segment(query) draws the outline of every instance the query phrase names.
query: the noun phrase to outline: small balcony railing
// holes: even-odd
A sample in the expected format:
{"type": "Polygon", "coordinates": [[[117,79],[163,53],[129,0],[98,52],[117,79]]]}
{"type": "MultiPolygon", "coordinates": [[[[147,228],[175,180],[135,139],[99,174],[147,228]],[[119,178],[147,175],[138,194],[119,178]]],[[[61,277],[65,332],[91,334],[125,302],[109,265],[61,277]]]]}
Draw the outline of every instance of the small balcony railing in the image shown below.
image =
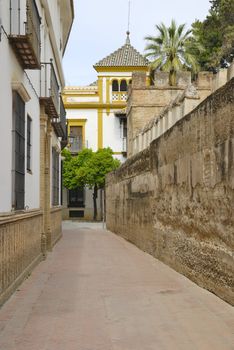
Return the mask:
{"type": "Polygon", "coordinates": [[[45,105],[45,110],[49,117],[53,119],[59,117],[60,112],[59,108],[60,104],[60,94],[58,80],[57,80],[54,68],[52,61],[49,63],[42,63],[41,65],[40,78],[40,102],[45,105]]]}
{"type": "Polygon", "coordinates": [[[120,92],[116,91],[118,92],[112,92],[112,102],[126,102],[127,100],[127,92],[120,92]]]}
{"type": "Polygon", "coordinates": [[[23,69],[40,69],[40,49],[41,45],[40,34],[40,25],[41,21],[35,1],[36,0],[10,0],[10,28],[9,41],[23,69]]]}
{"type": "Polygon", "coordinates": [[[68,139],[69,149],[71,153],[77,153],[81,151],[85,148],[88,148],[88,142],[83,140],[82,136],[75,136],[71,135],[67,137],[69,138],[68,139]]]}
{"type": "Polygon", "coordinates": [[[53,118],[52,123],[52,124],[57,135],[57,136],[62,138],[62,145],[63,147],[66,146],[67,142],[67,137],[66,118],[66,113],[63,102],[61,96],[60,98],[60,114],[58,118],[53,118]]]}
{"type": "Polygon", "coordinates": [[[125,137],[123,137],[122,142],[122,153],[126,153],[127,151],[127,138],[125,137]]]}

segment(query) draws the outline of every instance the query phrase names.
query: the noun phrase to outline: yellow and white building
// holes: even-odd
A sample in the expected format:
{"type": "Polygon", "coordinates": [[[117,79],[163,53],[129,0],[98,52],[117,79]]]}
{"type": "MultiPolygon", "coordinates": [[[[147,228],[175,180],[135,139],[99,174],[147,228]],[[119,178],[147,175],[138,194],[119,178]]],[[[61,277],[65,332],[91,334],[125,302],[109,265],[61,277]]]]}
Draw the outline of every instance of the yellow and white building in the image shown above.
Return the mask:
{"type": "MultiPolygon", "coordinates": [[[[85,147],[92,148],[95,152],[97,149],[109,147],[113,150],[115,156],[122,162],[126,159],[127,149],[127,127],[126,114],[123,110],[126,108],[127,94],[128,87],[131,82],[132,74],[135,71],[149,72],[149,62],[131,45],[128,31],[126,41],[123,46],[94,65],[97,75],[97,81],[87,86],[69,86],[64,89],[63,98],[67,116],[69,148],[75,154],[85,147]]],[[[88,219],[92,219],[92,203],[90,194],[86,191],[82,196],[82,191],[70,191],[64,198],[64,203],[66,206],[66,197],[69,209],[64,209],[64,218],[76,216],[88,219]]]]}

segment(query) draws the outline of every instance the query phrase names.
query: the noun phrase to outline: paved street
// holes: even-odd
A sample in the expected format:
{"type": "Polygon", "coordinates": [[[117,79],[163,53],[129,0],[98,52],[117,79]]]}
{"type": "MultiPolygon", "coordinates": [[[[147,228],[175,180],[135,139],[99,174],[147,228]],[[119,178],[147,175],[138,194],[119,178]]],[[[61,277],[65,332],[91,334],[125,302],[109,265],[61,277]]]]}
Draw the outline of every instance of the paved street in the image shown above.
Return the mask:
{"type": "Polygon", "coordinates": [[[66,222],[64,226],[64,235],[46,261],[41,263],[0,311],[0,350],[178,350],[223,350],[234,349],[234,308],[207,291],[202,289],[181,275],[119,237],[107,231],[103,231],[101,225],[66,222]]]}

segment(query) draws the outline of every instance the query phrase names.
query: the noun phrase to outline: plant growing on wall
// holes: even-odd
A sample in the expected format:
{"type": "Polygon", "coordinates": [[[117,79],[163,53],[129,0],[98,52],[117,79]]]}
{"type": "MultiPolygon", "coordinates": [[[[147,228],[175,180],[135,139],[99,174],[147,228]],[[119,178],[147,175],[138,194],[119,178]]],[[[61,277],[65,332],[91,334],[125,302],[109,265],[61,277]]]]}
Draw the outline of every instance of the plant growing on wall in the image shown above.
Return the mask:
{"type": "Polygon", "coordinates": [[[98,189],[102,189],[105,185],[105,176],[110,172],[114,170],[119,167],[120,161],[114,158],[112,150],[109,148],[105,148],[94,152],[90,149],[85,149],[81,151],[78,155],[73,157],[70,152],[66,149],[63,150],[64,161],[63,164],[63,183],[66,188],[71,189],[75,189],[79,187],[84,187],[86,186],[93,189],[93,200],[94,212],[93,219],[96,220],[97,218],[97,199],[98,189]]]}
{"type": "Polygon", "coordinates": [[[164,24],[156,25],[157,35],[155,36],[148,36],[144,38],[148,42],[145,48],[146,54],[145,56],[152,59],[151,65],[152,69],[159,69],[169,73],[169,81],[170,85],[175,86],[176,84],[176,75],[178,71],[186,68],[192,70],[193,72],[197,72],[199,67],[196,59],[194,55],[192,50],[192,46],[196,45],[198,50],[202,50],[202,47],[195,42],[191,46],[191,30],[185,31],[185,23],[177,26],[175,21],[173,19],[169,27],[164,24]]]}

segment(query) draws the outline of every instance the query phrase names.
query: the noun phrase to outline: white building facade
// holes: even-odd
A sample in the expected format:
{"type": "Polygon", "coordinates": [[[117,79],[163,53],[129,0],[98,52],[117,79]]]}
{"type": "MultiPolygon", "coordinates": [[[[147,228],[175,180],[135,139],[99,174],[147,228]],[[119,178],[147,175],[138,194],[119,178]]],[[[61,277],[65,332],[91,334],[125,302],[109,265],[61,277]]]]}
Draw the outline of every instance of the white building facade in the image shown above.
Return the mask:
{"type": "Polygon", "coordinates": [[[69,0],[0,0],[0,65],[1,69],[0,78],[0,147],[2,151],[2,164],[0,171],[0,249],[2,255],[2,270],[0,292],[0,302],[6,299],[14,287],[54,244],[61,235],[61,149],[66,143],[66,120],[64,107],[60,95],[65,83],[62,65],[62,59],[66,46],[74,16],[73,1],[69,0]],[[9,269],[9,265],[12,272],[11,277],[4,277],[9,269]]]}
{"type": "MultiPolygon", "coordinates": [[[[127,91],[134,71],[138,71],[149,72],[149,63],[130,43],[129,33],[127,33],[127,38],[125,44],[120,48],[94,65],[97,75],[97,81],[88,86],[83,86],[65,87],[63,94],[63,99],[67,114],[68,136],[68,147],[75,156],[82,148],[92,148],[93,151],[108,147],[112,149],[115,157],[124,162],[127,155],[127,128],[126,111],[127,91]]],[[[63,217],[66,219],[76,217],[87,220],[91,220],[93,216],[93,208],[92,197],[89,190],[78,189],[64,192],[64,204],[63,217]]],[[[102,199],[99,195],[99,220],[101,217],[101,207],[102,199]]]]}

